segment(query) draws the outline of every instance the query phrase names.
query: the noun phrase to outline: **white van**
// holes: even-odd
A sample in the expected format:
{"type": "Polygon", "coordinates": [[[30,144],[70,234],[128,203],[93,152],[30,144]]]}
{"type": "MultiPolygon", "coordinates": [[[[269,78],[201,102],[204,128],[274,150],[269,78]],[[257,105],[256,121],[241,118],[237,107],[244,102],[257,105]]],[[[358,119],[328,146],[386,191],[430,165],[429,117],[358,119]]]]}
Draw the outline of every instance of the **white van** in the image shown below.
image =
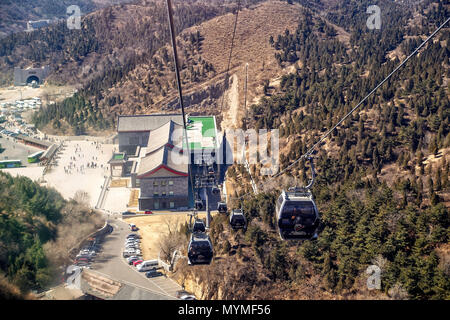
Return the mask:
{"type": "Polygon", "coordinates": [[[146,260],[148,261],[144,261],[136,267],[139,272],[143,272],[148,271],[154,269],[156,270],[159,266],[159,264],[158,260],[146,260]]]}

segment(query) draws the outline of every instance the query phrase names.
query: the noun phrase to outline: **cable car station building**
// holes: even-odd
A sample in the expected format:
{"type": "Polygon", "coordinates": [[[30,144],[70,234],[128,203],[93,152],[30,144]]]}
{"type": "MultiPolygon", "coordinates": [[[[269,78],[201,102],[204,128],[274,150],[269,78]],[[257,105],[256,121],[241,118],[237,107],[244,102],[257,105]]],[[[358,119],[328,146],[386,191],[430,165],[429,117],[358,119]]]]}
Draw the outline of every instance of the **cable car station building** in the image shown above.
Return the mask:
{"type": "MultiPolygon", "coordinates": [[[[154,210],[184,210],[193,207],[194,198],[191,193],[187,155],[187,150],[184,139],[183,119],[181,114],[150,114],[152,115],[118,116],[118,131],[119,151],[127,161],[121,163],[125,166],[125,162],[131,163],[130,168],[131,188],[139,188],[139,211],[154,210]]],[[[199,170],[203,163],[194,163],[195,154],[201,154],[205,151],[212,152],[218,148],[215,116],[187,116],[187,121],[189,148],[192,164],[192,170],[199,170]]],[[[110,165],[121,165],[116,161],[111,161],[110,165]]]]}

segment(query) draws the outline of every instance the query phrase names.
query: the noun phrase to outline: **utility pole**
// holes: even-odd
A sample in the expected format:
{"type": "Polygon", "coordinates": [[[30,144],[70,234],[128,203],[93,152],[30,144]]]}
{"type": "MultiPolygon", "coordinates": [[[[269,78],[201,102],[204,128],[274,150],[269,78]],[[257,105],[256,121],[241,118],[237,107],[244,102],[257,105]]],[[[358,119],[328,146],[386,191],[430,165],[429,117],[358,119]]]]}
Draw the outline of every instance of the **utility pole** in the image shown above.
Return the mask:
{"type": "Polygon", "coordinates": [[[245,112],[244,121],[244,130],[247,130],[247,116],[248,118],[247,109],[247,90],[248,72],[248,63],[246,63],[245,68],[245,75],[244,92],[244,108],[245,112]]]}
{"type": "Polygon", "coordinates": [[[209,196],[208,189],[205,189],[206,197],[206,228],[209,229],[210,229],[211,216],[210,212],[209,203],[209,196]]]}

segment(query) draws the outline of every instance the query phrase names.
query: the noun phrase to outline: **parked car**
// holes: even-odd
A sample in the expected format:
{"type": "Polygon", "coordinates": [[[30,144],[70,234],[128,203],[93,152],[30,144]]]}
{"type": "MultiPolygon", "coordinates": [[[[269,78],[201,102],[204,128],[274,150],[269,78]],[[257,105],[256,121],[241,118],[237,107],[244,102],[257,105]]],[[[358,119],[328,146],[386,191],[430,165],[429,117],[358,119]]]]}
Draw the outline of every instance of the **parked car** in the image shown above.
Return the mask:
{"type": "Polygon", "coordinates": [[[79,258],[75,260],[75,265],[79,266],[84,265],[89,265],[89,260],[86,258],[79,258]]]}
{"type": "Polygon", "coordinates": [[[140,239],[141,237],[139,234],[135,233],[131,233],[127,235],[127,239],[133,238],[140,239]]]}
{"type": "Polygon", "coordinates": [[[124,250],[123,253],[123,257],[126,258],[137,255],[140,255],[140,249],[138,253],[137,251],[132,249],[127,249],[129,250],[124,250]]]}
{"type": "Polygon", "coordinates": [[[132,257],[128,257],[127,260],[128,264],[130,265],[134,264],[132,263],[139,260],[142,260],[142,258],[137,256],[130,256],[132,257]]]}
{"type": "Polygon", "coordinates": [[[137,267],[137,266],[143,262],[143,260],[137,260],[133,262],[133,266],[137,267]]]}
{"type": "Polygon", "coordinates": [[[196,300],[195,296],[192,294],[184,290],[181,290],[176,292],[176,297],[182,300],[196,300]]]}
{"type": "Polygon", "coordinates": [[[152,214],[152,211],[146,210],[148,211],[143,212],[146,214],[152,214]]]}
{"type": "Polygon", "coordinates": [[[151,278],[161,276],[163,275],[163,273],[159,271],[153,270],[149,270],[151,271],[146,272],[146,276],[147,278],[151,278]]]}
{"type": "Polygon", "coordinates": [[[123,214],[121,215],[134,215],[135,213],[136,212],[126,211],[121,213],[123,214]]]}
{"type": "Polygon", "coordinates": [[[75,260],[82,259],[88,259],[86,260],[90,261],[94,258],[90,255],[82,254],[80,254],[76,256],[75,260]]]}
{"type": "Polygon", "coordinates": [[[129,242],[131,243],[127,243],[123,246],[127,247],[130,246],[138,247],[141,245],[139,243],[133,242],[129,242]]]}
{"type": "Polygon", "coordinates": [[[125,243],[130,242],[141,242],[141,240],[137,238],[131,237],[132,238],[125,239],[125,243]]]}
{"type": "Polygon", "coordinates": [[[137,269],[139,272],[143,272],[148,271],[153,269],[156,270],[159,266],[159,261],[155,259],[153,260],[147,260],[138,265],[137,269]]]}
{"type": "Polygon", "coordinates": [[[130,246],[139,246],[139,243],[133,242],[128,242],[130,243],[125,243],[124,245],[125,247],[130,246]]]}

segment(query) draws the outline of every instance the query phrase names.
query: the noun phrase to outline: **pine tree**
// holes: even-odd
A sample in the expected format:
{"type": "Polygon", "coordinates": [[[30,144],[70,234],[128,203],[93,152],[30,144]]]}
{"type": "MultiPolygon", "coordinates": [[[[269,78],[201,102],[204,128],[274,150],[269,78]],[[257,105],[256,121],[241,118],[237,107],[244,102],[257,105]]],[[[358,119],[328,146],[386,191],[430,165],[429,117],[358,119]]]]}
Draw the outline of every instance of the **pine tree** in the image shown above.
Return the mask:
{"type": "Polygon", "coordinates": [[[435,177],[434,182],[435,180],[435,189],[436,191],[440,191],[442,190],[441,177],[441,170],[439,167],[436,171],[435,177]]]}

